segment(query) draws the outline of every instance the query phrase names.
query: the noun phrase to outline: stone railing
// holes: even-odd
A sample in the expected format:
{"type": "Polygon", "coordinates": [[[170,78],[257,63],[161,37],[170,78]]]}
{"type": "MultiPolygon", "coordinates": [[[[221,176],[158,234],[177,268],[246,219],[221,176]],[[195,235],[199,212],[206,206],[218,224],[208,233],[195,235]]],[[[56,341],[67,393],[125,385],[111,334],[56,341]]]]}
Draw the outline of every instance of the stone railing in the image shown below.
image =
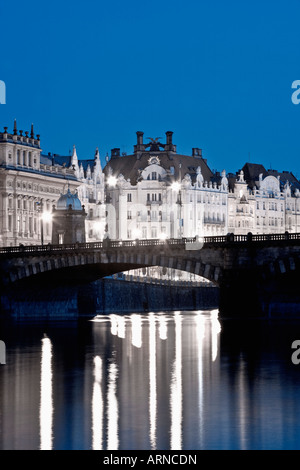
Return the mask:
{"type": "Polygon", "coordinates": [[[163,246],[185,246],[186,243],[191,243],[195,241],[195,238],[184,238],[180,239],[168,239],[164,240],[158,239],[130,240],[124,241],[105,239],[103,241],[97,242],[67,244],[54,245],[50,244],[44,245],[22,245],[10,247],[4,247],[0,248],[0,255],[5,254],[29,254],[29,255],[45,253],[81,251],[92,251],[101,249],[122,248],[136,247],[138,246],[148,248],[146,247],[163,246]]]}
{"type": "Polygon", "coordinates": [[[223,236],[218,236],[204,237],[204,243],[215,243],[219,244],[221,243],[236,242],[262,242],[279,241],[296,240],[300,240],[300,233],[288,233],[290,232],[271,234],[252,234],[250,231],[248,234],[244,235],[229,233],[223,236]]]}
{"type": "MultiPolygon", "coordinates": [[[[108,238],[98,242],[67,244],[54,245],[50,244],[44,245],[22,245],[10,247],[4,247],[0,248],[0,255],[17,254],[29,255],[46,253],[75,252],[112,249],[121,249],[133,247],[137,247],[148,248],[157,246],[168,247],[174,247],[179,246],[184,247],[188,244],[199,242],[199,238],[193,238],[167,239],[163,240],[157,239],[118,240],[111,240],[108,238]]],[[[267,234],[253,235],[251,232],[246,235],[234,235],[232,232],[224,236],[203,237],[203,246],[209,244],[216,244],[216,245],[232,243],[266,242],[291,241],[300,240],[300,233],[292,233],[286,232],[282,234],[267,234]]]]}

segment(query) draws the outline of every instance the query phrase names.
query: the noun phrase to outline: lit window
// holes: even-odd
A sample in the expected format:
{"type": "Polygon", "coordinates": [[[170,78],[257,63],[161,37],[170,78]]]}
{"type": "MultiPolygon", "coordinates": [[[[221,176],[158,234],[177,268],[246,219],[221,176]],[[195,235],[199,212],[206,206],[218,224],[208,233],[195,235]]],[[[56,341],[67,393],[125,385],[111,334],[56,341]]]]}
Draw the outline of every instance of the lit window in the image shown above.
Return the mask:
{"type": "Polygon", "coordinates": [[[151,230],[151,237],[153,238],[157,238],[157,229],[156,227],[152,227],[151,230]]]}

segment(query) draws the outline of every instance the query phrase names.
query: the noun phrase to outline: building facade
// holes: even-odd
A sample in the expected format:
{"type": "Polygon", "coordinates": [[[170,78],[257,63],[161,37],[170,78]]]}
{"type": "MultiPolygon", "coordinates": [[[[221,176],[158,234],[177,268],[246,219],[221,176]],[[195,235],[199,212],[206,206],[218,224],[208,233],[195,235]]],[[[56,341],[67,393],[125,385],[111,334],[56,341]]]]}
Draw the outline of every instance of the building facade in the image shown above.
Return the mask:
{"type": "Polygon", "coordinates": [[[63,156],[55,155],[51,156],[54,163],[68,169],[72,169],[79,185],[77,189],[78,197],[85,209],[87,215],[85,220],[86,234],[86,241],[89,242],[102,240],[107,231],[107,227],[105,197],[105,176],[102,167],[98,148],[96,148],[95,154],[93,159],[83,159],[79,160],[77,154],[76,147],[73,146],[72,154],[68,156],[63,156]]]}
{"type": "Polygon", "coordinates": [[[300,183],[290,171],[278,172],[274,170],[266,170],[262,165],[247,163],[235,174],[226,174],[225,169],[220,173],[211,171],[202,155],[202,150],[194,147],[190,156],[178,154],[172,140],[172,132],[166,132],[166,143],[162,144],[158,139],[150,139],[150,143],[144,145],[142,132],[137,132],[137,142],[132,155],[120,155],[120,149],[113,149],[110,158],[104,169],[106,185],[105,190],[107,201],[107,221],[109,237],[115,239],[156,238],[206,236],[223,235],[231,232],[236,234],[296,232],[300,230],[300,183]]]}
{"type": "Polygon", "coordinates": [[[299,232],[300,228],[299,222],[300,210],[300,186],[299,182],[291,172],[285,171],[281,173],[275,170],[266,170],[261,164],[256,164],[246,163],[241,171],[235,176],[229,178],[232,182],[229,189],[228,200],[228,231],[239,234],[247,234],[249,231],[255,234],[274,233],[283,233],[286,231],[293,233],[299,232]]]}
{"type": "Polygon", "coordinates": [[[143,132],[137,132],[137,143],[134,147],[134,154],[120,156],[120,149],[113,149],[111,156],[104,169],[106,184],[106,206],[108,231],[109,236],[114,239],[159,238],[172,238],[189,237],[227,233],[228,181],[224,170],[218,181],[214,180],[214,175],[203,158],[201,149],[193,147],[191,156],[177,154],[176,147],[172,141],[172,132],[168,131],[166,135],[166,143],[162,143],[157,139],[151,139],[150,144],[143,144],[143,132]]]}
{"type": "Polygon", "coordinates": [[[34,135],[33,125],[30,132],[17,131],[17,124],[15,120],[13,133],[8,133],[8,128],[4,126],[4,132],[0,133],[0,222],[1,226],[0,235],[0,246],[11,246],[47,243],[51,242],[51,212],[58,199],[68,186],[75,191],[79,185],[73,169],[59,166],[41,154],[40,135],[34,135]]]}
{"type": "Polygon", "coordinates": [[[232,232],[236,234],[298,232],[300,228],[300,183],[291,172],[285,171],[280,173],[274,170],[266,170],[262,165],[247,163],[235,174],[218,173],[211,170],[200,148],[193,148],[190,155],[179,154],[173,142],[173,132],[167,131],[165,142],[158,138],[149,138],[145,144],[143,132],[138,132],[132,155],[121,154],[119,148],[112,149],[110,158],[106,156],[106,166],[102,167],[98,148],[92,159],[79,159],[75,146],[69,156],[43,155],[40,143],[40,135],[34,135],[33,125],[30,133],[17,130],[15,121],[13,132],[9,133],[6,126],[0,136],[0,245],[4,246],[52,243],[52,211],[61,195],[69,192],[77,195],[85,212],[85,241],[90,242],[106,238],[126,240],[157,238],[172,238],[222,235],[232,232]]]}

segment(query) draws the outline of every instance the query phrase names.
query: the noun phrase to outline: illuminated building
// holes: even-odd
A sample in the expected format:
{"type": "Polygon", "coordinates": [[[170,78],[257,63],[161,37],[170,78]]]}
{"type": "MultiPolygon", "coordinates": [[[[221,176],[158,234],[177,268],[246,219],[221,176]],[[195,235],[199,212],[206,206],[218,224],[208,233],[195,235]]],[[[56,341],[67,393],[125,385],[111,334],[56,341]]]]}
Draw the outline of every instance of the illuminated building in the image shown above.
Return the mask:
{"type": "Polygon", "coordinates": [[[228,183],[224,170],[218,182],[202,155],[202,150],[198,148],[193,148],[191,156],[177,154],[176,147],[172,141],[172,132],[168,131],[166,135],[166,144],[160,143],[159,138],[151,139],[150,144],[143,144],[143,132],[137,132],[137,142],[132,155],[120,155],[120,149],[113,149],[110,159],[104,169],[106,180],[106,192],[108,233],[110,238],[115,239],[173,238],[227,234],[227,217],[228,183]]]}
{"type": "Polygon", "coordinates": [[[291,172],[267,170],[260,164],[247,163],[235,175],[211,170],[200,148],[192,148],[191,155],[179,154],[173,142],[173,131],[166,132],[166,140],[163,144],[160,138],[149,138],[145,144],[143,132],[137,132],[137,140],[131,155],[121,154],[119,148],[112,149],[110,158],[106,157],[106,166],[102,168],[98,148],[92,159],[78,159],[75,146],[68,156],[53,154],[43,155],[39,135],[34,136],[33,125],[30,132],[17,131],[17,125],[15,120],[13,132],[9,133],[6,126],[0,136],[0,246],[52,243],[52,211],[61,195],[68,191],[72,194],[76,193],[86,213],[85,222],[85,236],[79,238],[88,242],[101,240],[105,237],[124,240],[224,235],[230,232],[237,234],[298,232],[300,219],[300,183],[291,172]]]}
{"type": "Polygon", "coordinates": [[[15,120],[13,133],[8,133],[8,128],[4,126],[4,132],[0,133],[0,246],[9,246],[47,243],[51,242],[51,215],[52,206],[55,205],[61,193],[65,192],[67,185],[73,192],[79,185],[73,169],[60,166],[47,157],[41,155],[40,136],[34,134],[33,125],[30,132],[17,131],[17,125],[15,120]]]}

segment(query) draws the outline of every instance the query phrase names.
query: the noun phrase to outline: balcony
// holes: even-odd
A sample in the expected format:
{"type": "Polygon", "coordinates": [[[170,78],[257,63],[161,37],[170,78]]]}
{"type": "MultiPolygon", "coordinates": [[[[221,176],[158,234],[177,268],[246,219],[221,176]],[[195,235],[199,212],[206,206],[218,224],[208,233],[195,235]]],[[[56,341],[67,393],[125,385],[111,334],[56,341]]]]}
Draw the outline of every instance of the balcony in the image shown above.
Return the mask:
{"type": "Polygon", "coordinates": [[[147,206],[153,206],[151,205],[157,206],[161,206],[162,204],[162,200],[155,201],[149,200],[147,200],[146,203],[147,206]]]}

